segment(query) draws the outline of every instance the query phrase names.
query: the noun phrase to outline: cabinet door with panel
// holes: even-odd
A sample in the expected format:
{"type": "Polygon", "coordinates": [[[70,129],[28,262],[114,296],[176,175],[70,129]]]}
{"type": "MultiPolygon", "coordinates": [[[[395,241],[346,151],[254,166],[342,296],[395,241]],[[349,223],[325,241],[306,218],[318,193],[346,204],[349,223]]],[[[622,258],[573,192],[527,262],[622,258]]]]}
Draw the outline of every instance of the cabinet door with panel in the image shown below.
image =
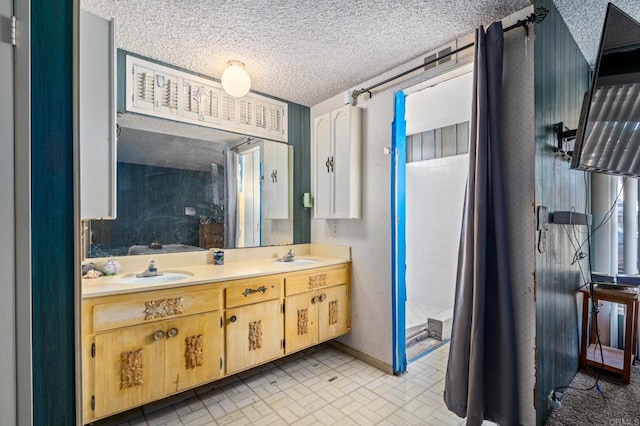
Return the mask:
{"type": "Polygon", "coordinates": [[[164,326],[163,322],[151,324],[124,328],[96,335],[95,340],[95,416],[99,418],[164,397],[165,387],[165,366],[164,361],[165,345],[163,332],[164,326]]]}
{"type": "Polygon", "coordinates": [[[227,309],[225,315],[226,323],[225,332],[226,370],[227,374],[242,370],[276,358],[283,355],[282,341],[283,337],[283,324],[280,299],[276,299],[235,308],[227,309]]]}
{"type": "Polygon", "coordinates": [[[290,159],[290,146],[286,144],[268,141],[261,146],[262,160],[262,169],[263,177],[262,181],[263,201],[263,217],[267,219],[289,219],[291,214],[290,202],[291,194],[291,186],[289,181],[290,169],[289,171],[290,159]]]}
{"type": "Polygon", "coordinates": [[[115,219],[116,215],[117,190],[116,115],[116,96],[114,23],[82,10],[80,14],[79,54],[79,119],[81,218],[86,219],[104,218],[115,219]]]}
{"type": "Polygon", "coordinates": [[[314,213],[316,218],[351,219],[360,218],[361,214],[361,110],[348,104],[336,110],[314,118],[313,133],[315,164],[315,208],[314,213]]]}
{"type": "Polygon", "coordinates": [[[317,296],[317,292],[307,292],[285,298],[285,346],[287,354],[308,347],[318,342],[318,303],[313,299],[317,296]]]}
{"type": "Polygon", "coordinates": [[[328,113],[314,119],[313,127],[315,168],[315,191],[314,214],[316,218],[331,218],[331,208],[330,203],[332,189],[331,168],[330,162],[331,156],[331,143],[330,114],[328,113]]]}
{"type": "Polygon", "coordinates": [[[349,322],[349,308],[347,290],[347,285],[345,285],[327,288],[318,292],[318,331],[319,341],[327,340],[341,335],[347,333],[349,322]]]}
{"type": "Polygon", "coordinates": [[[221,333],[220,314],[216,312],[189,316],[169,321],[165,323],[166,360],[166,393],[171,394],[211,381],[219,377],[221,373],[221,333]]]}

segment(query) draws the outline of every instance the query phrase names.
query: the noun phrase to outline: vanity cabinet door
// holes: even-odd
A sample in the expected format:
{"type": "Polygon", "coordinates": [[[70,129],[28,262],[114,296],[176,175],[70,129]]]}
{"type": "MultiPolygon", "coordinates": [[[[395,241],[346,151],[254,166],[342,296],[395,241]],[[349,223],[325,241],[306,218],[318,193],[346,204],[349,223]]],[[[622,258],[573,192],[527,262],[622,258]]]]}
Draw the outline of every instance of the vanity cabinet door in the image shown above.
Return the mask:
{"type": "Polygon", "coordinates": [[[318,342],[318,298],[318,292],[313,291],[292,296],[285,298],[285,347],[287,353],[291,353],[303,348],[308,347],[318,342]]]}
{"type": "Polygon", "coordinates": [[[226,374],[231,373],[257,365],[283,355],[283,322],[280,299],[253,304],[227,310],[225,316],[225,328],[226,374]]]}
{"type": "Polygon", "coordinates": [[[165,387],[165,367],[164,360],[165,342],[156,332],[160,330],[164,331],[164,321],[153,324],[124,328],[101,334],[95,335],[95,417],[102,417],[164,397],[165,387]]]}
{"type": "Polygon", "coordinates": [[[204,383],[211,381],[219,377],[221,372],[220,363],[220,340],[221,336],[220,317],[218,311],[197,315],[193,315],[166,322],[164,327],[166,348],[166,394],[171,394],[204,383]]]}
{"type": "Polygon", "coordinates": [[[338,286],[319,290],[318,317],[319,340],[324,341],[339,336],[348,332],[349,325],[348,321],[349,315],[349,309],[347,289],[346,285],[338,286]]]}

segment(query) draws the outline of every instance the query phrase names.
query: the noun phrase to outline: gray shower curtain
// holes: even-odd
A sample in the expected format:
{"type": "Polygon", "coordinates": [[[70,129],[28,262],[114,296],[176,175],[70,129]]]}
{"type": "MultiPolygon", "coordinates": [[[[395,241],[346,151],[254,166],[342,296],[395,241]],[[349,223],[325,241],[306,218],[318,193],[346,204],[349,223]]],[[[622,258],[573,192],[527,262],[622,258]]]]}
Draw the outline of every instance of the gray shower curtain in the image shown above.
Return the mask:
{"type": "Polygon", "coordinates": [[[501,425],[517,425],[519,421],[515,332],[507,239],[507,226],[500,147],[501,143],[500,128],[503,55],[503,30],[500,21],[489,26],[485,35],[483,27],[476,29],[474,80],[469,167],[459,251],[454,310],[448,365],[446,375],[444,397],[447,407],[461,417],[467,417],[467,425],[480,425],[485,418],[501,425]]]}

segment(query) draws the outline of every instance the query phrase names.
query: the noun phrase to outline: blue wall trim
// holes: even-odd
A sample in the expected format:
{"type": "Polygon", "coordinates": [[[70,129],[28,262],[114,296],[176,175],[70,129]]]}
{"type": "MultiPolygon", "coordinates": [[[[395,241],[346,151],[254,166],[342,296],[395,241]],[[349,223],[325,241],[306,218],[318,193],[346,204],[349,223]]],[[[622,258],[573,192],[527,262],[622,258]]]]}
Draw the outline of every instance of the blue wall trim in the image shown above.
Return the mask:
{"type": "Polygon", "coordinates": [[[73,140],[73,0],[31,0],[32,116],[31,133],[32,192],[31,223],[32,260],[33,360],[33,407],[34,425],[71,425],[75,423],[74,276],[73,140]]]}
{"type": "Polygon", "coordinates": [[[392,302],[393,332],[393,370],[395,374],[403,374],[407,368],[407,363],[405,345],[406,333],[405,329],[406,325],[405,309],[406,301],[406,233],[405,229],[406,209],[406,145],[405,96],[404,92],[400,91],[395,94],[394,120],[392,126],[391,179],[391,209],[392,273],[392,302]]]}

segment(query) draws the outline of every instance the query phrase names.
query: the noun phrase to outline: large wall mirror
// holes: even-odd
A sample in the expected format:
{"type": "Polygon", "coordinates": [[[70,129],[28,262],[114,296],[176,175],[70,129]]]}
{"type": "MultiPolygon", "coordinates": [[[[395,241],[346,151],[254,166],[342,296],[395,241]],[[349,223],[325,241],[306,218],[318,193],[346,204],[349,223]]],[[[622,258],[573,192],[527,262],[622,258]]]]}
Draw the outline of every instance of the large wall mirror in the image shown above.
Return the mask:
{"type": "Polygon", "coordinates": [[[293,147],[286,144],[194,125],[135,114],[121,114],[118,119],[117,190],[117,217],[113,220],[93,220],[86,222],[86,258],[206,250],[212,248],[229,248],[289,244],[293,243],[293,212],[291,199],[293,180],[293,147]]]}

